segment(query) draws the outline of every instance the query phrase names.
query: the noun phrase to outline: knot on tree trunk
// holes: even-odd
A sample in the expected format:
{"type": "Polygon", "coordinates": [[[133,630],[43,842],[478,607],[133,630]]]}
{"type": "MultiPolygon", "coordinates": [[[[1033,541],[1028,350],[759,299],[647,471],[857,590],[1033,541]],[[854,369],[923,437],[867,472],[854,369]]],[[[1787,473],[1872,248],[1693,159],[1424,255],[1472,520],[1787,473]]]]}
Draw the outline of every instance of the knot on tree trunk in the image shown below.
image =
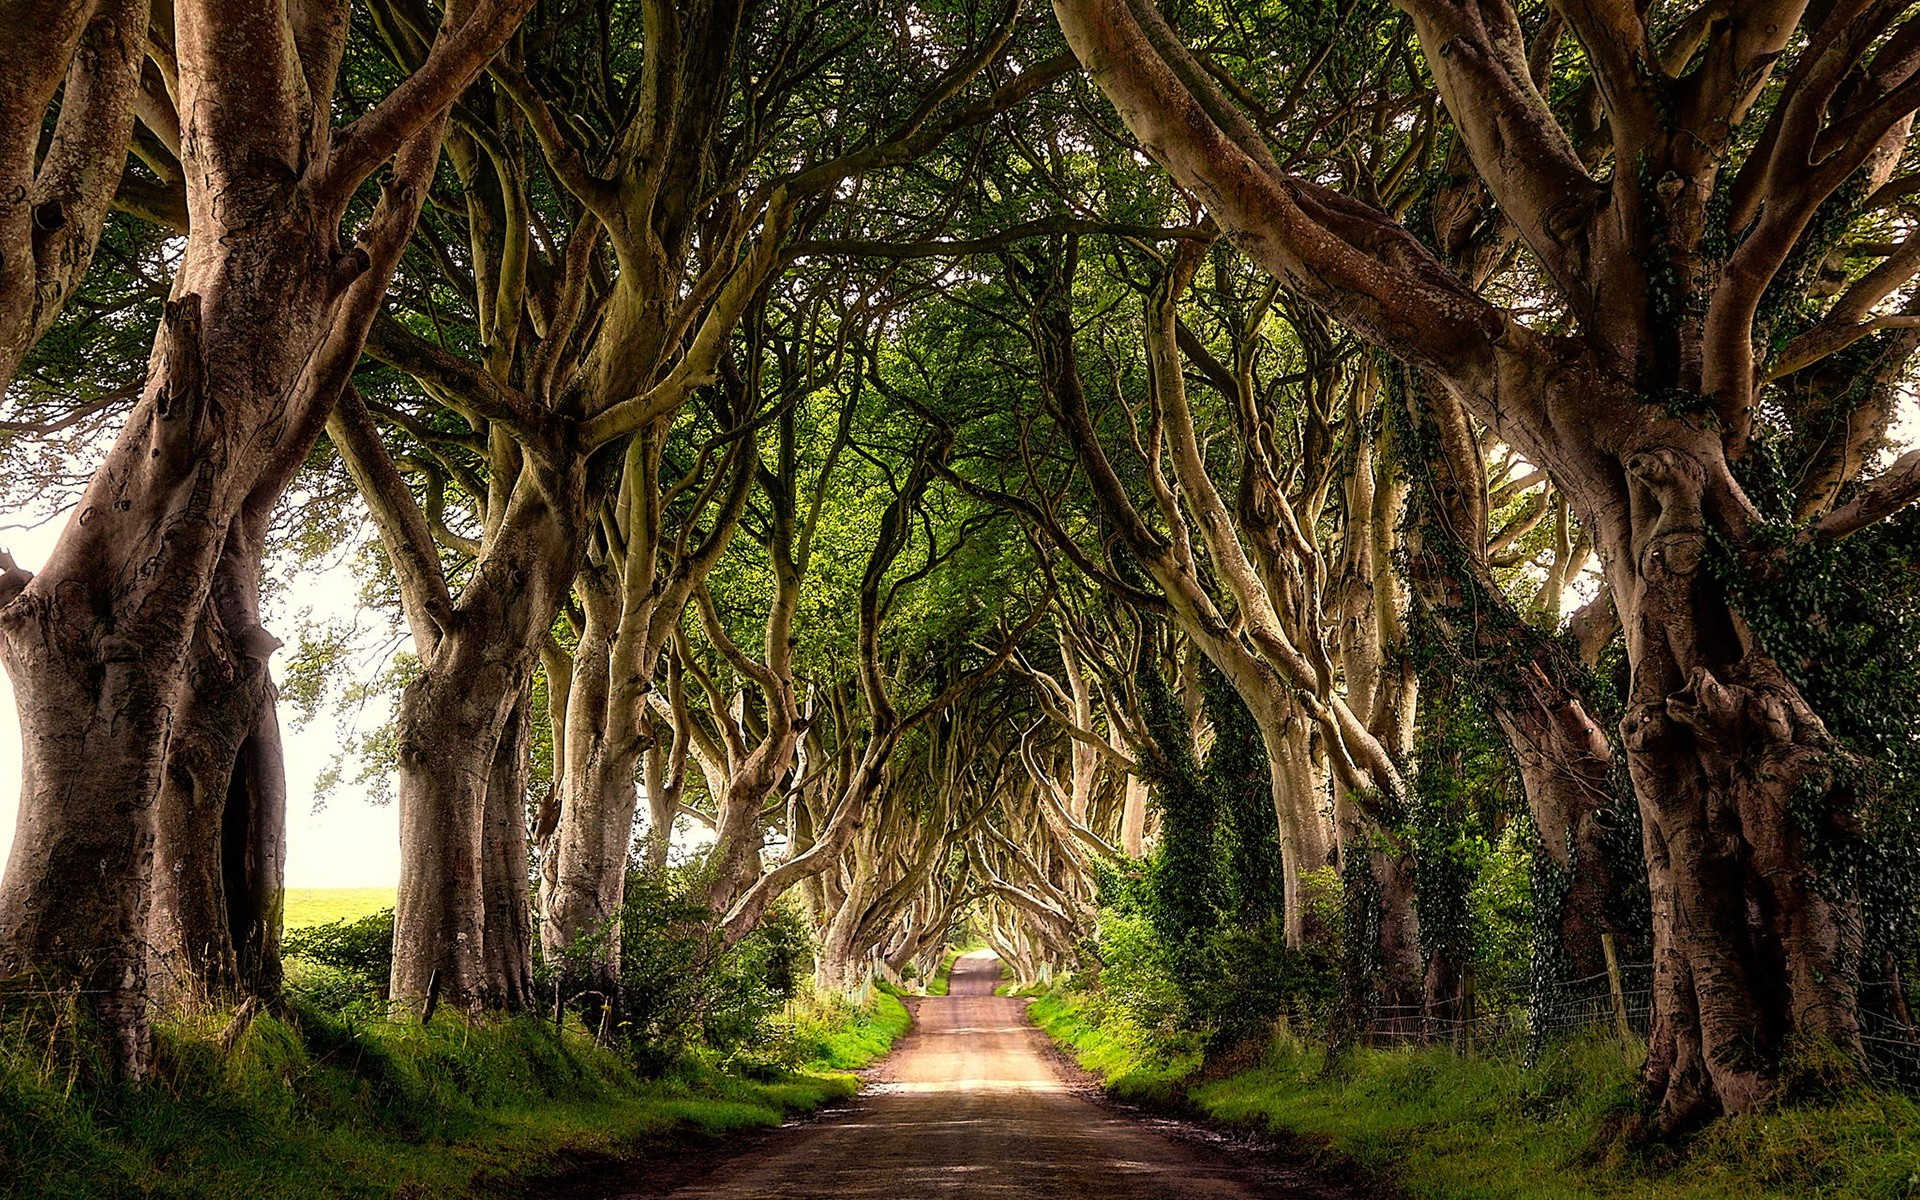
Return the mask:
{"type": "Polygon", "coordinates": [[[1627,457],[1624,465],[1628,477],[1634,554],[1640,574],[1650,584],[1691,577],[1699,567],[1706,541],[1702,499],[1706,483],[1706,471],[1695,456],[1679,448],[1660,446],[1638,450],[1627,457]]]}

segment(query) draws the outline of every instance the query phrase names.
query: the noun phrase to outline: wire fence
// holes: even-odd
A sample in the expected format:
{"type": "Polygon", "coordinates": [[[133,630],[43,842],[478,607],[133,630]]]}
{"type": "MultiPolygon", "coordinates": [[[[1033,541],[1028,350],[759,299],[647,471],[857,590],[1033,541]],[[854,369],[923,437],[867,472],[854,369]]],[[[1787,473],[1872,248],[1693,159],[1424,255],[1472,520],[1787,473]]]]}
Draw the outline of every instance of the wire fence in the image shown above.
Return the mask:
{"type": "Polygon", "coordinates": [[[1860,991],[1862,1042],[1870,1070],[1886,1081],[1906,1089],[1920,1091],[1920,1029],[1916,1029],[1910,1004],[1902,988],[1895,983],[1879,982],[1863,986],[1860,991]]]}
{"type": "MultiPolygon", "coordinates": [[[[1449,1045],[1470,1052],[1533,1054],[1549,1043],[1575,1035],[1599,1033],[1629,1042],[1644,1042],[1651,1031],[1654,993],[1653,963],[1620,964],[1616,973],[1604,972],[1539,988],[1529,1001],[1479,1005],[1469,985],[1455,1002],[1440,1009],[1419,1005],[1377,1005],[1363,1036],[1373,1046],[1449,1045]]],[[[1867,1070],[1877,1081],[1911,1091],[1920,1091],[1920,1031],[1906,996],[1895,985],[1883,982],[1862,985],[1859,994],[1860,1040],[1867,1070]]]]}
{"type": "Polygon", "coordinates": [[[1546,1042],[1587,1031],[1600,1031],[1624,1038],[1645,1038],[1650,1027],[1653,995],[1652,964],[1621,964],[1617,976],[1606,972],[1565,981],[1537,990],[1529,1001],[1487,1002],[1467,987],[1455,1002],[1439,1008],[1423,1005],[1377,1005],[1365,1033],[1365,1040],[1374,1045],[1419,1044],[1452,1044],[1471,1048],[1531,1050],[1546,1042]]]}

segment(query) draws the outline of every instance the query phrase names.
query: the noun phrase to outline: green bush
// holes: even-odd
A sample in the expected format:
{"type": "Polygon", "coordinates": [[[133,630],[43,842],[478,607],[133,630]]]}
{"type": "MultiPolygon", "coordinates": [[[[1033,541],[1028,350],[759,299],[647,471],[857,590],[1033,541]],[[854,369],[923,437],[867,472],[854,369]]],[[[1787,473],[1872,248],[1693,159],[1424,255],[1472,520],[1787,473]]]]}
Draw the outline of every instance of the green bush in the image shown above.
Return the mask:
{"type": "MultiPolygon", "coordinates": [[[[789,905],[775,905],[752,933],[729,947],[705,898],[706,877],[701,863],[665,870],[631,870],[619,922],[621,968],[614,1039],[630,1062],[646,1075],[660,1075],[690,1055],[752,1071],[798,1065],[781,1046],[775,1019],[811,972],[811,936],[804,916],[789,905]]],[[[563,992],[592,979],[591,968],[608,933],[580,939],[560,959],[545,966],[548,978],[558,978],[563,992]]],[[[595,1012],[601,1002],[597,991],[587,996],[595,1012]]]]}
{"type": "Polygon", "coordinates": [[[394,909],[386,908],[357,919],[343,919],[285,933],[282,953],[291,960],[287,987],[305,1002],[327,1012],[340,1013],[385,999],[390,988],[394,932],[394,909]]]}

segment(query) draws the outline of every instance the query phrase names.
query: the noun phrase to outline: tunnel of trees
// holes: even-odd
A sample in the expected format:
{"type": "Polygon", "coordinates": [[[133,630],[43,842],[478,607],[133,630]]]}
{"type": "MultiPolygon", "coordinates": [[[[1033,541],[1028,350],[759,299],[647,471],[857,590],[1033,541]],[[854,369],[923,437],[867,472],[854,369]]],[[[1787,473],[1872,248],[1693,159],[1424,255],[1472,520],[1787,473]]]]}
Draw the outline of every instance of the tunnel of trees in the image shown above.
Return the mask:
{"type": "Polygon", "coordinates": [[[281,723],[376,699],[392,716],[348,747],[338,784],[394,798],[403,855],[386,990],[400,1007],[573,1014],[607,1032],[635,1007],[621,927],[670,874],[688,919],[725,947],[800,920],[823,990],[927,971],[968,922],[1026,979],[1103,968],[1120,985],[1151,940],[1162,1002],[1226,1051],[1286,1018],[1335,1042],[1448,1039],[1502,1005],[1548,1038],[1554,1004],[1625,965],[1647,969],[1643,1114],[1659,1137],[1763,1104],[1806,1054],[1862,1077],[1915,1045],[1908,990],[1920,965],[1920,469],[1913,355],[1920,346],[1920,17],[1895,0],[1247,0],[880,4],[875,0],[0,0],[0,377],[8,507],[71,516],[37,571],[0,557],[0,644],[23,731],[20,823],[0,889],[0,998],[69,988],[114,1070],[136,1081],[152,1068],[154,1014],[192,1005],[280,1004],[288,784],[281,723]],[[264,628],[290,574],[329,561],[403,650],[372,680],[329,628],[264,628]]]}

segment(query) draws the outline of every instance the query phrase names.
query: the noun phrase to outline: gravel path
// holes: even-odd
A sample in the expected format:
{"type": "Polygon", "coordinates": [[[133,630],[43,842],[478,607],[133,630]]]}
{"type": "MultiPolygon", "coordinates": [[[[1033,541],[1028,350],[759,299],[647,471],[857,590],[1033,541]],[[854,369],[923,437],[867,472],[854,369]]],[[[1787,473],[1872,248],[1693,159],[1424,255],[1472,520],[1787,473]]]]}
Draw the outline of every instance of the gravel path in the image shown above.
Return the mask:
{"type": "Polygon", "coordinates": [[[960,959],[952,974],[951,996],[919,1000],[915,1027],[850,1107],[742,1144],[737,1150],[684,1163],[645,1159],[563,1192],[569,1198],[708,1200],[900,1200],[947,1195],[1028,1200],[1243,1200],[1254,1197],[1324,1200],[1368,1195],[1333,1184],[1302,1164],[1246,1149],[1177,1122],[1152,1120],[1096,1102],[1066,1076],[1044,1035],[1026,1019],[1024,1000],[994,996],[999,964],[985,952],[960,959]]]}

